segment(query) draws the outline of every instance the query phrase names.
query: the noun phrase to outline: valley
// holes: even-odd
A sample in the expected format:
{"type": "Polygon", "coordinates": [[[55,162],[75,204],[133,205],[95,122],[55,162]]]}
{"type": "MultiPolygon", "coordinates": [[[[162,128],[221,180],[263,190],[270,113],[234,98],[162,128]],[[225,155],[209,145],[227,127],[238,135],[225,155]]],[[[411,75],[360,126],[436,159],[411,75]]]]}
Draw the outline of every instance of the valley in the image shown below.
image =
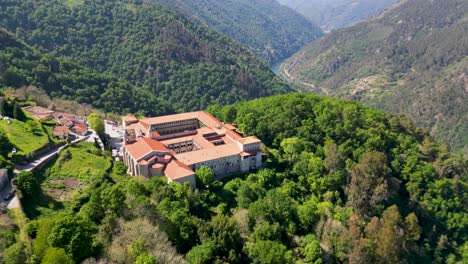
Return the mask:
{"type": "Polygon", "coordinates": [[[328,0],[192,0],[39,0],[0,0],[0,264],[94,264],[101,263],[142,264],[171,263],[183,264],[234,263],[278,264],[385,263],[467,263],[468,241],[468,133],[467,2],[462,0],[328,0]]]}
{"type": "Polygon", "coordinates": [[[435,138],[449,145],[451,149],[466,154],[468,141],[467,134],[467,102],[466,82],[463,77],[467,70],[466,20],[468,7],[464,1],[453,0],[449,1],[434,1],[426,5],[424,1],[403,1],[374,18],[351,27],[337,30],[310,44],[285,62],[281,68],[290,83],[296,83],[299,89],[324,95],[359,101],[373,107],[400,114],[406,115],[419,126],[428,129],[435,138]]]}

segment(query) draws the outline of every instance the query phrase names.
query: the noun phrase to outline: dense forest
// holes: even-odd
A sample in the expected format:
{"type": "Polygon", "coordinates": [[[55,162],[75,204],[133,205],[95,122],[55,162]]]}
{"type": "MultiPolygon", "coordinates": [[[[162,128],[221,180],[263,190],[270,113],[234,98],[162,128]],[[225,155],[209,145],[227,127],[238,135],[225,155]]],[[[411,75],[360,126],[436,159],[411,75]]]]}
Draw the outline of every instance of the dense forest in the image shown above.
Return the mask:
{"type": "MultiPolygon", "coordinates": [[[[9,261],[43,263],[58,259],[63,263],[186,263],[332,263],[336,262],[359,263],[466,263],[468,217],[467,212],[467,161],[459,155],[450,154],[445,147],[434,142],[428,134],[412,125],[407,119],[367,108],[357,103],[325,98],[303,93],[269,97],[223,107],[213,105],[209,110],[225,122],[234,122],[246,134],[256,134],[265,142],[265,168],[246,175],[236,175],[217,181],[207,166],[197,171],[197,190],[176,183],[168,184],[164,178],[147,179],[125,176],[125,167],[90,144],[71,145],[49,166],[32,174],[22,172],[17,181],[26,215],[30,219],[24,230],[33,243],[28,246],[10,239],[0,247],[7,249],[0,256],[9,261]]],[[[15,238],[12,228],[0,234],[15,238]]]]}
{"type": "Polygon", "coordinates": [[[145,4],[141,1],[124,0],[120,1],[89,0],[83,1],[60,1],[4,0],[0,6],[0,25],[14,33],[17,37],[41,51],[50,52],[51,56],[65,57],[83,66],[127,80],[131,84],[141,87],[172,106],[177,111],[202,109],[213,103],[226,104],[253,98],[286,92],[291,89],[274,74],[267,65],[255,57],[250,51],[231,39],[200,24],[194,24],[187,19],[157,4],[145,4]]]}
{"type": "Polygon", "coordinates": [[[73,100],[79,103],[88,104],[103,111],[120,113],[135,112],[151,115],[159,115],[173,112],[166,102],[159,100],[150,92],[130,85],[127,81],[103,74],[91,69],[82,67],[66,59],[55,58],[49,54],[44,55],[19,41],[13,35],[0,28],[0,75],[0,86],[17,88],[30,85],[35,85],[43,89],[53,98],[73,100]]]}
{"type": "Polygon", "coordinates": [[[303,15],[311,21],[320,26],[323,30],[328,31],[348,26],[364,20],[378,13],[393,4],[397,2],[397,0],[277,0],[278,2],[291,8],[303,15]]]}
{"type": "Polygon", "coordinates": [[[462,149],[468,145],[468,106],[467,101],[468,39],[468,2],[460,0],[437,0],[428,2],[423,0],[406,0],[397,4],[377,17],[349,28],[335,31],[308,46],[289,59],[283,67],[283,71],[290,80],[299,84],[305,90],[337,97],[356,100],[387,111],[407,114],[418,126],[430,129],[435,137],[449,144],[452,149],[462,149]]]}
{"type": "Polygon", "coordinates": [[[195,21],[203,23],[237,40],[244,45],[249,48],[259,57],[263,59],[269,64],[273,64],[289,57],[305,45],[311,42],[323,34],[320,28],[289,8],[281,5],[275,0],[237,0],[229,1],[207,0],[152,0],[155,2],[176,10],[195,21]]]}

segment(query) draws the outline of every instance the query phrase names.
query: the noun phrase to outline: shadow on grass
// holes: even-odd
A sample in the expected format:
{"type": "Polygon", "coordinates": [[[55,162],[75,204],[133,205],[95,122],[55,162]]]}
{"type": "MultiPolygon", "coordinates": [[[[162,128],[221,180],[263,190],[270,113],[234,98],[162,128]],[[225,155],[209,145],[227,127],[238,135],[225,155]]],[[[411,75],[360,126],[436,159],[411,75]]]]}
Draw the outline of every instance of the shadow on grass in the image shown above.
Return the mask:
{"type": "Polygon", "coordinates": [[[52,197],[43,193],[44,192],[40,191],[35,193],[34,198],[23,199],[22,202],[23,209],[26,215],[30,219],[34,219],[42,215],[50,213],[53,211],[64,209],[64,206],[62,202],[57,201],[52,197]]]}
{"type": "MultiPolygon", "coordinates": [[[[56,200],[51,196],[44,192],[41,186],[46,179],[48,172],[46,168],[50,166],[45,166],[44,168],[37,171],[33,173],[36,179],[36,183],[33,187],[33,193],[32,197],[24,198],[21,201],[24,211],[26,215],[29,219],[34,219],[42,215],[46,215],[54,212],[60,210],[64,209],[64,204],[56,200]]],[[[50,164],[54,164],[57,158],[53,158],[50,162],[50,164]]]]}

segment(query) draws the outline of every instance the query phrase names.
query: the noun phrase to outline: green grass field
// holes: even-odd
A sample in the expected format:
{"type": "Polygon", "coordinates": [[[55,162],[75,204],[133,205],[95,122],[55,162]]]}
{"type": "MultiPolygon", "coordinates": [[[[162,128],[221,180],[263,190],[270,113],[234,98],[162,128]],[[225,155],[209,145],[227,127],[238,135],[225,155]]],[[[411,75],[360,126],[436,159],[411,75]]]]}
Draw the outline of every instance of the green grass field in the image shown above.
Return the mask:
{"type": "Polygon", "coordinates": [[[34,120],[29,121],[30,124],[34,124],[35,129],[31,129],[31,126],[25,122],[21,122],[12,118],[10,126],[5,120],[0,120],[0,129],[4,131],[10,141],[15,147],[18,155],[24,155],[37,150],[43,147],[48,144],[49,140],[49,136],[43,131],[41,125],[38,121],[34,120]]]}
{"type": "Polygon", "coordinates": [[[39,183],[39,188],[36,188],[34,198],[22,201],[24,210],[29,219],[33,219],[42,216],[50,216],[62,211],[72,210],[73,206],[85,190],[95,182],[101,180],[112,166],[111,160],[103,156],[98,148],[91,143],[79,143],[61,151],[58,157],[47,166],[40,171],[34,173],[39,183]]]}
{"type": "Polygon", "coordinates": [[[59,157],[50,170],[50,174],[48,178],[53,179],[62,179],[71,178],[80,180],[83,183],[89,183],[96,177],[102,177],[111,166],[111,162],[107,159],[100,155],[100,151],[91,143],[79,143],[76,145],[68,148],[60,153],[59,157]]]}

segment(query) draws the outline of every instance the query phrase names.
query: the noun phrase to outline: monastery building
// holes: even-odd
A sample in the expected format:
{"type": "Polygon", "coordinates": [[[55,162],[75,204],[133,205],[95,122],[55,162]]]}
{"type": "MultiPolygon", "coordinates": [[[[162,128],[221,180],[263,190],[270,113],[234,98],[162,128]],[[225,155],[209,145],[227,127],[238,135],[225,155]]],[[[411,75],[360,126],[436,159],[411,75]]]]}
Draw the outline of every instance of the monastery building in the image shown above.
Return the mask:
{"type": "Polygon", "coordinates": [[[132,175],[142,175],[147,177],[166,176],[169,182],[175,181],[180,183],[189,182],[191,186],[195,188],[195,171],[202,166],[211,167],[216,179],[234,173],[247,172],[251,169],[255,169],[261,167],[261,141],[255,136],[243,137],[236,132],[236,128],[229,124],[223,124],[207,112],[199,111],[143,119],[139,120],[132,115],[123,118],[122,124],[125,131],[123,153],[124,162],[128,168],[128,173],[132,175]]]}

